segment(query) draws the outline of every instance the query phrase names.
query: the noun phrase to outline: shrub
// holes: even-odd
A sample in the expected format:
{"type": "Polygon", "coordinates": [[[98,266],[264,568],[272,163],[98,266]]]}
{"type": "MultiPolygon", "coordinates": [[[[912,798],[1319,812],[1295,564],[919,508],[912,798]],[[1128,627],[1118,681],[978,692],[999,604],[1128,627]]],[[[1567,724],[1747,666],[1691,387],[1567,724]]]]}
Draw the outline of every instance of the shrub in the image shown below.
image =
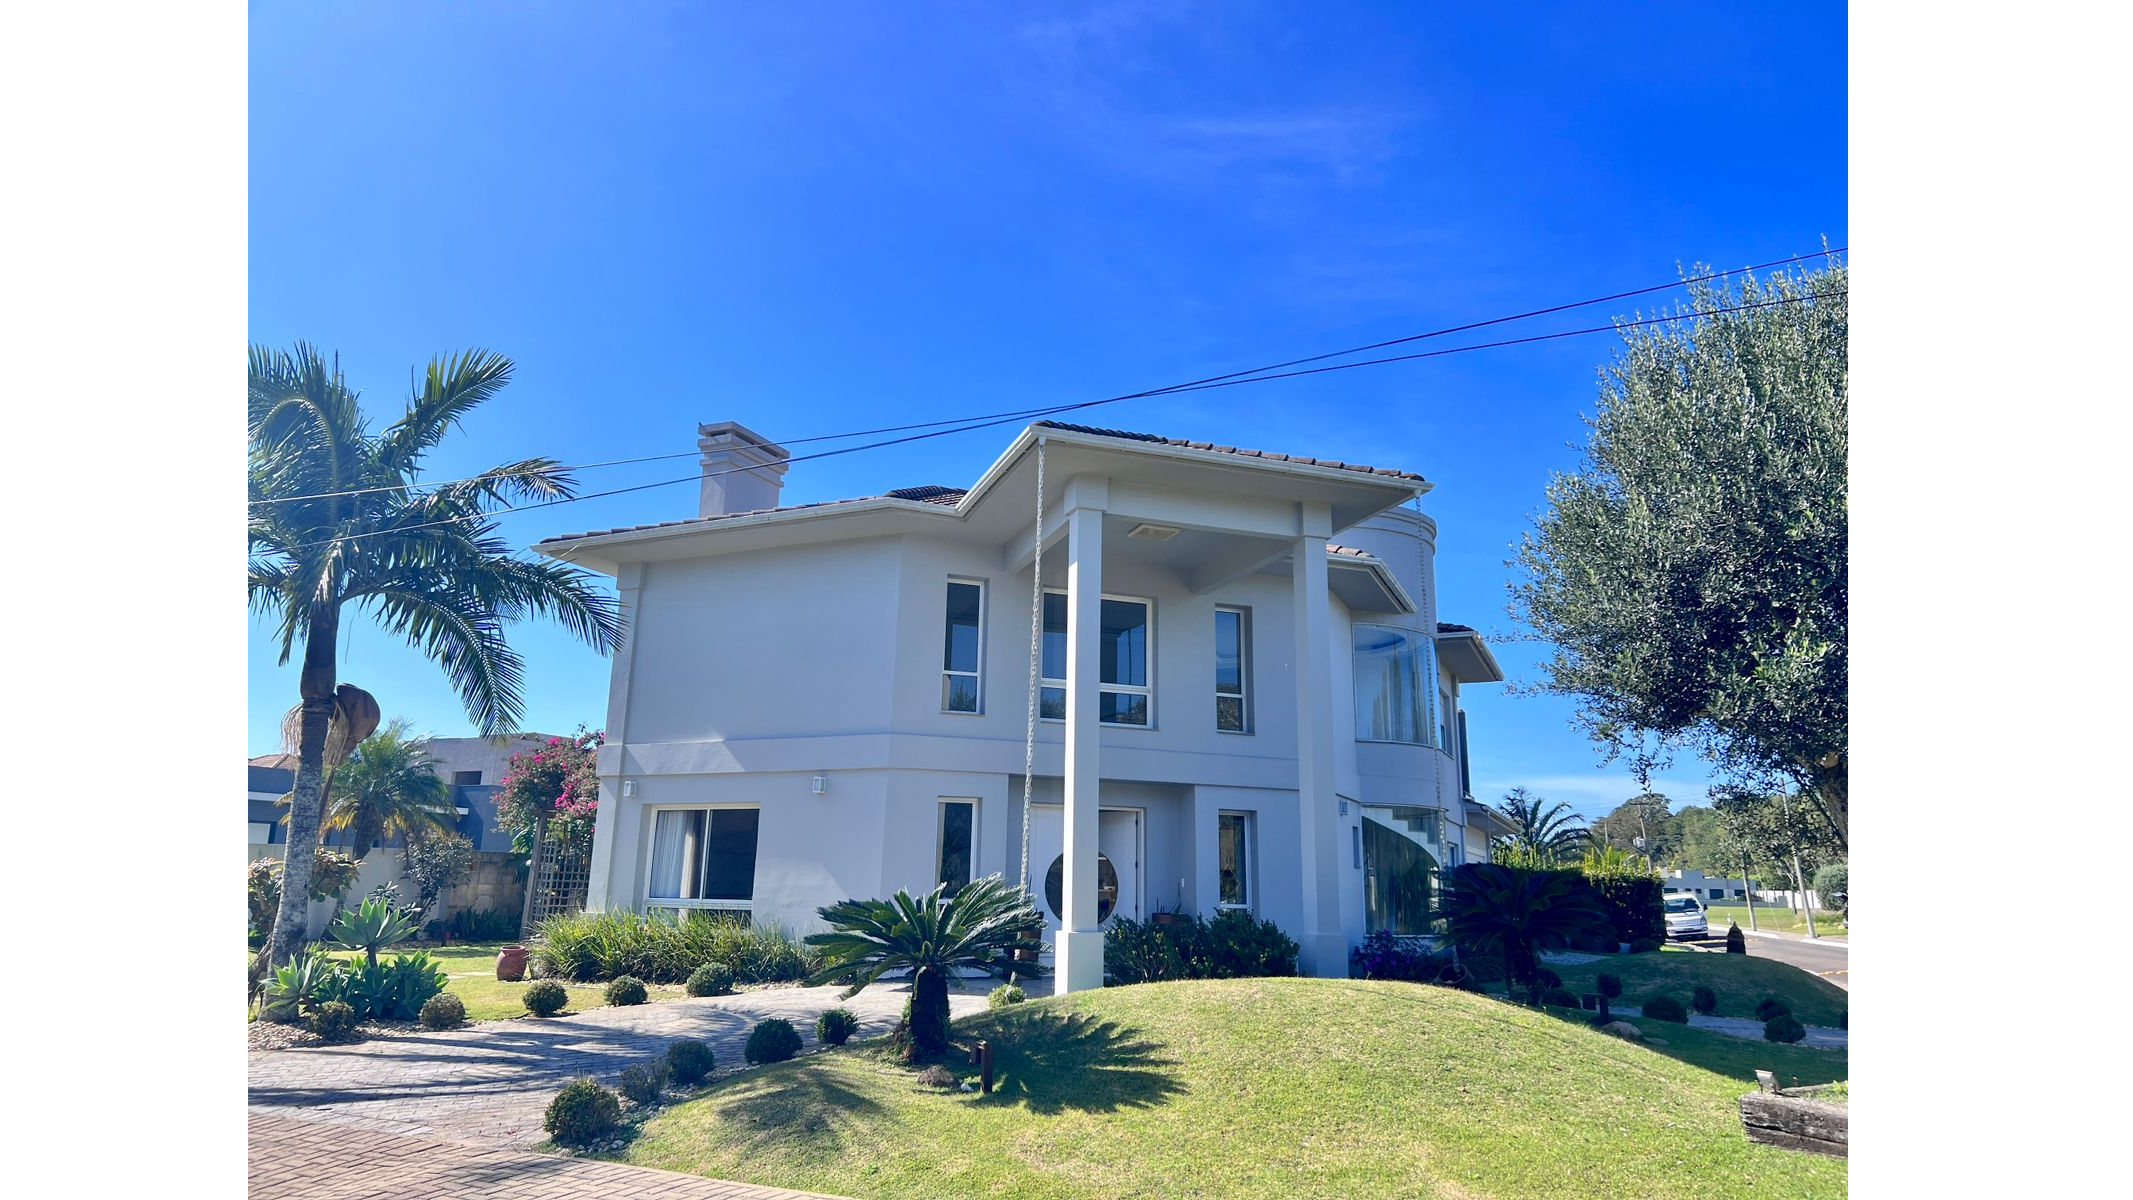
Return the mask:
{"type": "Polygon", "coordinates": [[[1543,1005],[1555,1007],[1578,1008],[1582,1007],[1579,995],[1565,987],[1558,985],[1544,989],[1542,997],[1543,1005]]]}
{"type": "Polygon", "coordinates": [[[1703,985],[1693,987],[1690,1005],[1694,1012],[1707,1015],[1715,1011],[1717,1000],[1716,994],[1710,987],[1703,985]]]}
{"type": "Polygon", "coordinates": [[[1211,920],[1188,916],[1168,924],[1143,923],[1116,917],[1106,931],[1105,962],[1107,983],[1124,984],[1182,979],[1294,976],[1299,947],[1279,926],[1241,910],[1224,910],[1211,920]]]}
{"type": "Polygon", "coordinates": [[[956,1088],[959,1084],[957,1077],[942,1066],[932,1064],[918,1074],[917,1081],[923,1087],[944,1090],[956,1088]]]}
{"type": "Polygon", "coordinates": [[[1272,921],[1260,919],[1241,909],[1227,909],[1205,924],[1204,954],[1206,959],[1206,975],[1193,977],[1224,978],[1280,976],[1294,976],[1297,972],[1298,945],[1272,921]]]}
{"type": "Polygon", "coordinates": [[[722,963],[706,963],[696,968],[687,978],[686,987],[688,994],[694,997],[725,995],[733,992],[733,971],[722,963]]]}
{"type": "Polygon", "coordinates": [[[339,1001],[328,1001],[319,1005],[312,1016],[312,1027],[321,1038],[330,1041],[337,1041],[348,1037],[355,1029],[358,1019],[356,1012],[349,1004],[339,1001]]]}
{"type": "Polygon", "coordinates": [[[589,1077],[570,1081],[551,1102],[544,1117],[544,1129],[560,1144],[582,1146],[605,1138],[619,1127],[621,1116],[621,1105],[617,1094],[589,1077]]]}
{"type": "Polygon", "coordinates": [[[1438,982],[1453,962],[1451,955],[1436,953],[1417,947],[1412,939],[1404,939],[1387,931],[1379,931],[1369,935],[1350,955],[1350,976],[1357,978],[1422,982],[1438,982]]]}
{"type": "Polygon", "coordinates": [[[1658,951],[1661,947],[1661,942],[1653,939],[1641,939],[1630,942],[1631,953],[1645,953],[1658,951]]]}
{"type": "Polygon", "coordinates": [[[725,965],[737,983],[799,981],[819,968],[819,955],[778,926],[755,926],[727,916],[692,913],[678,921],[662,916],[616,912],[557,914],[540,923],[531,953],[531,963],[540,976],[586,982],[609,980],[626,975],[651,983],[682,983],[704,963],[725,965]]]}
{"type": "Polygon", "coordinates": [[[707,1043],[698,1040],[684,1039],[675,1042],[669,1047],[667,1061],[670,1074],[676,1083],[685,1087],[692,1086],[709,1077],[715,1068],[715,1053],[707,1043]]]}
{"type": "MultiPolygon", "coordinates": [[[[1105,930],[1104,965],[1107,983],[1124,985],[1186,978],[1186,966],[1177,941],[1165,927],[1116,916],[1105,930]]],[[[1190,926],[1198,918],[1188,918],[1177,925],[1190,926]]]]}
{"type": "Polygon", "coordinates": [[[434,830],[410,832],[402,852],[404,872],[416,891],[416,907],[425,913],[434,910],[438,899],[460,883],[472,870],[475,853],[473,843],[462,835],[434,830]]]}
{"type": "Polygon", "coordinates": [[[633,977],[625,975],[610,982],[604,990],[604,996],[608,1004],[618,1006],[631,1006],[645,1003],[647,998],[647,990],[643,982],[633,977]]]}
{"type": "Polygon", "coordinates": [[[1559,974],[1547,967],[1539,967],[1536,972],[1536,981],[1543,990],[1562,987],[1563,981],[1559,974]]]}
{"type": "Polygon", "coordinates": [[[1663,883],[1657,874],[1633,865],[1617,867],[1594,864],[1580,868],[1611,928],[1615,943],[1659,942],[1665,937],[1663,883]]]}
{"type": "Polygon", "coordinates": [[[1746,954],[1745,936],[1736,923],[1729,921],[1729,927],[1725,937],[1725,952],[1729,954],[1746,954]]]}
{"type": "Polygon", "coordinates": [[[818,1019],[816,1026],[816,1034],[819,1040],[827,1044],[844,1045],[858,1029],[860,1022],[858,1016],[848,1009],[835,1008],[823,1012],[818,1019]]]}
{"type": "Polygon", "coordinates": [[[450,992],[442,992],[426,1001],[420,1010],[419,1020],[424,1027],[433,1030],[441,1030],[456,1027],[466,1020],[465,1006],[460,997],[450,992]]]}
{"type": "Polygon", "coordinates": [[[517,910],[496,909],[480,910],[467,909],[456,913],[446,922],[447,929],[453,938],[463,941],[505,941],[518,937],[521,915],[517,910]]]}
{"type": "Polygon", "coordinates": [[[1755,1006],[1754,1013],[1755,1018],[1767,1022],[1777,1017],[1790,1015],[1789,1005],[1774,997],[1766,997],[1755,1006]]]}
{"type": "Polygon", "coordinates": [[[669,1078],[669,1067],[665,1058],[655,1058],[646,1062],[628,1067],[619,1074],[618,1087],[622,1095],[640,1105],[654,1105],[660,1102],[669,1078]]]}
{"type": "Polygon", "coordinates": [[[1824,864],[1814,874],[1811,885],[1824,907],[1833,907],[1842,913],[1848,910],[1848,864],[1844,862],[1824,864]],[[1836,898],[1841,895],[1846,898],[1841,902],[1836,898]]]}
{"type": "Polygon", "coordinates": [[[1677,998],[1669,995],[1657,995],[1647,998],[1642,1005],[1642,1014],[1647,1018],[1686,1025],[1688,1018],[1687,1010],[1677,998]]]}
{"type": "Polygon", "coordinates": [[[543,979],[528,985],[524,992],[523,1001],[529,1012],[536,1017],[550,1017],[560,1012],[567,1006],[569,999],[568,992],[562,984],[552,979],[543,979]]]}
{"type": "Polygon", "coordinates": [[[1001,984],[988,994],[987,1003],[989,1009],[999,1009],[1025,1002],[1026,995],[1023,989],[1018,986],[1010,984],[1001,984]]]}
{"type": "Polygon", "coordinates": [[[1595,989],[1597,993],[1612,1000],[1621,997],[1623,990],[1623,984],[1619,977],[1611,973],[1598,973],[1595,982],[1595,989]]]}
{"type": "Polygon", "coordinates": [[[789,1022],[782,1019],[772,1018],[760,1022],[751,1032],[744,1049],[744,1058],[751,1064],[773,1063],[792,1059],[802,1047],[801,1037],[789,1022]]]}
{"type": "Polygon", "coordinates": [[[443,992],[449,977],[446,971],[425,952],[397,955],[373,969],[366,963],[356,963],[350,988],[349,1002],[367,1001],[368,1015],[387,1020],[410,1021],[418,1018],[424,1006],[433,998],[443,992]]]}
{"type": "Polygon", "coordinates": [[[1806,1032],[1803,1024],[1788,1013],[1782,1013],[1764,1022],[1764,1040],[1776,1043],[1797,1043],[1803,1039],[1806,1032]]]}

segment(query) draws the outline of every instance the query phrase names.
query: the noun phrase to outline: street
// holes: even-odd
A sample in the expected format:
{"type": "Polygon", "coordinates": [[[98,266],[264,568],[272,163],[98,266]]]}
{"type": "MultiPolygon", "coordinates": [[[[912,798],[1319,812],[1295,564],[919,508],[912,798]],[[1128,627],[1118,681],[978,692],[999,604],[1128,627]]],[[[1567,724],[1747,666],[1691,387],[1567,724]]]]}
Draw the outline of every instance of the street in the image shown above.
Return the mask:
{"type": "MultiPolygon", "coordinates": [[[[1775,935],[1755,936],[1750,934],[1745,940],[1748,955],[1778,960],[1811,972],[1848,991],[1848,946],[1846,942],[1828,939],[1813,940],[1775,935]]],[[[1702,949],[1723,952],[1724,938],[1722,934],[1688,943],[1702,949]]]]}

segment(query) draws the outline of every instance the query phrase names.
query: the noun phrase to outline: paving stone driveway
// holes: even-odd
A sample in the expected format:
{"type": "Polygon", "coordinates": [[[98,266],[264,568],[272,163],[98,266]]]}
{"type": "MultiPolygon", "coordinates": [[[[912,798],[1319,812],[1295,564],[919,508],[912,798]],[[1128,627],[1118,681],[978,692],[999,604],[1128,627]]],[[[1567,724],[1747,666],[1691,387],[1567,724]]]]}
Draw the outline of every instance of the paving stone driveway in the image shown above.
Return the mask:
{"type": "MultiPolygon", "coordinates": [[[[777,1016],[791,1021],[811,1049],[816,1045],[812,1027],[820,1013],[841,1003],[861,1016],[861,1037],[888,1032],[899,1019],[909,985],[876,983],[849,1001],[839,1001],[837,987],[765,989],[724,997],[662,1001],[629,1007],[603,1007],[576,1016],[486,1022],[456,1031],[394,1034],[348,1045],[316,1045],[248,1054],[248,1104],[254,1112],[497,1147],[524,1147],[544,1139],[541,1120],[548,1101],[572,1077],[590,1075],[610,1083],[623,1068],[664,1052],[671,1042],[688,1036],[711,1044],[721,1071],[742,1065],[746,1036],[758,1021],[777,1016]]],[[[957,1016],[984,1008],[982,993],[952,994],[951,1008],[957,1016]]]]}

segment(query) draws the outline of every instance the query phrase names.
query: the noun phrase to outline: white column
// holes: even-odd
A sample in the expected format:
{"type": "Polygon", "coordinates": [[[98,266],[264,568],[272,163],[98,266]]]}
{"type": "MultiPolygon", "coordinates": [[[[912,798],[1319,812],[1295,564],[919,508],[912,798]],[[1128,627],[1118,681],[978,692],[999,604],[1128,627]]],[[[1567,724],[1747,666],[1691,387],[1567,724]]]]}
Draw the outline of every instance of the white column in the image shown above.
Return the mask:
{"type": "Polygon", "coordinates": [[[1342,933],[1339,908],[1338,837],[1332,706],[1331,620],[1326,553],[1331,518],[1324,504],[1304,504],[1302,508],[1301,536],[1294,541],[1293,597],[1299,838],[1304,926],[1299,935],[1301,973],[1323,977],[1344,976],[1347,969],[1346,940],[1342,933]]]}
{"type": "MultiPolygon", "coordinates": [[[[636,643],[634,626],[645,572],[643,563],[622,564],[617,576],[619,610],[624,628],[624,645],[614,654],[605,726],[606,741],[596,755],[596,776],[600,785],[586,906],[590,911],[628,911],[637,905],[635,876],[627,869],[614,871],[619,836],[638,827],[638,821],[624,818],[622,793],[624,751],[627,740],[629,698],[636,643]]],[[[623,856],[636,854],[634,840],[618,847],[623,856]]],[[[640,802],[631,798],[628,802],[633,807],[640,802]]]]}
{"type": "MultiPolygon", "coordinates": [[[[1075,505],[1068,514],[1067,674],[1064,785],[1064,912],[1055,959],[1058,991],[1075,991],[1103,986],[1103,937],[1098,921],[1096,892],[1100,790],[1100,629],[1102,582],[1102,508],[1075,505]]],[[[1078,478],[1069,484],[1069,505],[1098,499],[1078,478]]]]}

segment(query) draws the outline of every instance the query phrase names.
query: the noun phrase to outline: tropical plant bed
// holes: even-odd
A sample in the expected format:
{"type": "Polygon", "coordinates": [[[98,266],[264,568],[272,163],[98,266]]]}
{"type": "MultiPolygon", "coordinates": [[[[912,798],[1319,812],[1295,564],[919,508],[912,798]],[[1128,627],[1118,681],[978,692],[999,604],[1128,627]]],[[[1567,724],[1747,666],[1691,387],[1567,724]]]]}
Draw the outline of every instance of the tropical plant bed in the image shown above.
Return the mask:
{"type": "MultiPolygon", "coordinates": [[[[504,942],[460,943],[434,948],[426,952],[449,973],[445,991],[458,995],[465,1005],[468,1021],[494,1020],[528,1016],[522,997],[530,979],[511,983],[495,979],[495,960],[504,942]]],[[[570,997],[565,1014],[606,1006],[605,983],[574,983],[564,982],[570,997]]],[[[686,998],[686,992],[680,985],[647,985],[647,1000],[653,1002],[686,998]]],[[[330,957],[351,960],[362,957],[362,951],[329,950],[330,957]]],[[[259,1043],[257,1034],[253,1048],[274,1048],[259,1043]]],[[[268,1043],[279,1039],[267,1035],[268,1043]]]]}
{"type": "MultiPolygon", "coordinates": [[[[1694,1195],[1705,1198],[1845,1195],[1843,1163],[1750,1144],[1742,1134],[1737,1099],[1759,1066],[1801,1083],[1845,1077],[1844,1052],[1750,1043],[1683,1027],[1663,1027],[1664,1047],[1620,1041],[1570,1019],[1451,989],[1394,981],[1267,978],[1175,982],[1103,989],[1014,1005],[957,1020],[956,1040],[990,1039],[998,1079],[993,1095],[920,1089],[915,1071],[880,1054],[877,1042],[823,1052],[716,1082],[696,1099],[651,1116],[618,1157],[638,1164],[795,1189],[868,1197],[1003,1195],[1022,1197],[1389,1195],[1694,1195]]],[[[943,1064],[967,1080],[975,1070],[952,1054],[943,1064]]]]}
{"type": "Polygon", "coordinates": [[[1803,1024],[1836,1027],[1844,1021],[1849,997],[1842,989],[1802,969],[1771,959],[1670,949],[1656,954],[1611,956],[1594,962],[1550,964],[1570,990],[1580,994],[1595,992],[1598,974],[1613,974],[1623,982],[1623,993],[1615,1005],[1640,1005],[1653,994],[1670,994],[1687,1005],[1696,986],[1711,987],[1717,1002],[1713,1015],[1754,1018],[1756,1006],[1766,998],[1778,998],[1803,1024]]]}

